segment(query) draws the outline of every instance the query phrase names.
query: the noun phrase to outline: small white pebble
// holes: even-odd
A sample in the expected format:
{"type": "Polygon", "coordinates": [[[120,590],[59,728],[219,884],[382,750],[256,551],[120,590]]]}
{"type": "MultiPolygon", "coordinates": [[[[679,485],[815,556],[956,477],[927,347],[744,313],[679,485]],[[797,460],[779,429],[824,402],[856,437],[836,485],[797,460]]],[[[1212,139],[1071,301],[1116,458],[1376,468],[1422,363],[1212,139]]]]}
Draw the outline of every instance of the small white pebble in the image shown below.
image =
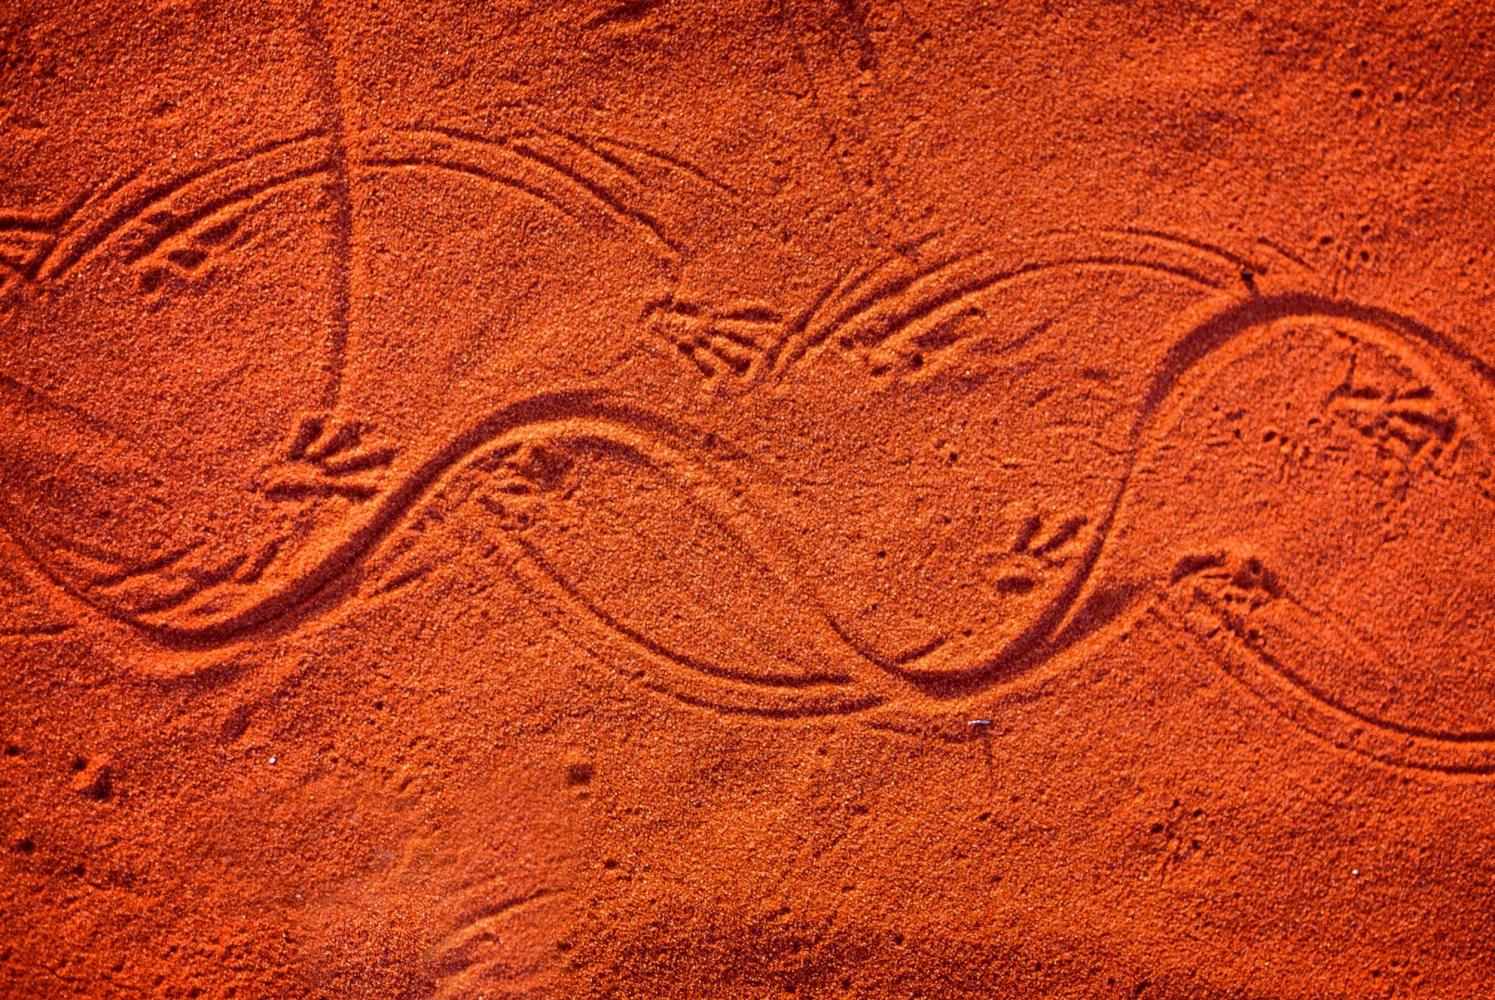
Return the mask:
{"type": "Polygon", "coordinates": [[[1360,873],[1358,869],[1352,869],[1351,873],[1353,877],[1358,877],[1360,873]]]}
{"type": "Polygon", "coordinates": [[[271,755],[268,759],[268,763],[271,765],[275,765],[277,762],[277,757],[271,755]]]}

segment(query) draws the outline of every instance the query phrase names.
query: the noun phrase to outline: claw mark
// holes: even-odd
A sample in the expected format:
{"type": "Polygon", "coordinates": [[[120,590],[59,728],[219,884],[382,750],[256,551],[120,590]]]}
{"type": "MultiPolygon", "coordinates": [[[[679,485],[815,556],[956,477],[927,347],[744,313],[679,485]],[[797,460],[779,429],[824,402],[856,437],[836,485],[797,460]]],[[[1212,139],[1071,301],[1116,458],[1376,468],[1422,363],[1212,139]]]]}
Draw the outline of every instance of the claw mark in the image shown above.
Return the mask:
{"type": "Polygon", "coordinates": [[[502,941],[502,926],[529,908],[567,891],[543,887],[477,907],[460,917],[455,928],[432,947],[430,954],[431,971],[437,983],[436,997],[468,997],[482,993],[482,982],[491,980],[503,985],[514,986],[516,978],[523,979],[541,970],[532,963],[520,963],[502,941]]]}
{"type": "Polygon", "coordinates": [[[717,310],[671,297],[646,306],[645,318],[650,327],[696,367],[709,382],[725,374],[744,379],[756,373],[768,362],[770,347],[776,341],[783,322],[778,313],[766,306],[749,305],[717,310]]]}
{"type": "Polygon", "coordinates": [[[67,225],[93,195],[87,189],[54,211],[0,211],[0,257],[0,266],[9,274],[0,274],[0,296],[7,292],[12,284],[34,281],[48,256],[53,252],[67,225]]]}
{"type": "Polygon", "coordinates": [[[576,148],[598,159],[634,182],[641,183],[645,180],[641,173],[624,159],[600,147],[601,143],[591,142],[578,134],[567,132],[557,132],[559,136],[576,148]]]}
{"type": "Polygon", "coordinates": [[[662,4],[663,0],[626,0],[590,18],[582,24],[583,30],[593,30],[604,27],[609,28],[632,27],[646,20],[650,14],[662,4]]]}
{"type": "Polygon", "coordinates": [[[271,540],[262,546],[259,553],[245,564],[234,580],[240,583],[253,584],[260,580],[266,570],[279,554],[284,544],[284,540],[276,538],[271,540]]]}
{"type": "Polygon", "coordinates": [[[1360,434],[1374,442],[1378,448],[1407,465],[1421,459],[1434,464],[1450,451],[1460,427],[1453,412],[1441,403],[1429,385],[1413,382],[1398,386],[1377,385],[1357,373],[1358,354],[1351,354],[1344,380],[1330,393],[1326,402],[1330,412],[1342,417],[1360,434]]]}
{"type": "Polygon", "coordinates": [[[1258,238],[1257,243],[1278,256],[1288,261],[1304,275],[1312,275],[1316,273],[1312,267],[1300,256],[1290,251],[1274,241],[1264,238],[1258,238]]]}
{"type": "MultiPolygon", "coordinates": [[[[1044,559],[1051,553],[1064,547],[1075,538],[1087,523],[1087,518],[1080,516],[1068,518],[1045,540],[1028,549],[1034,557],[1044,559]]],[[[1027,540],[1033,539],[1030,532],[1027,540]]]]}
{"type": "Polygon", "coordinates": [[[116,587],[133,579],[161,572],[178,564],[185,557],[198,547],[195,543],[170,552],[156,559],[121,569],[113,573],[93,578],[93,584],[101,589],[116,587]]]}
{"type": "Polygon", "coordinates": [[[381,169],[422,168],[439,170],[469,176],[527,196],[547,208],[573,220],[578,218],[577,213],[555,196],[518,178],[472,164],[421,156],[401,157],[376,157],[366,158],[360,165],[381,169]]]}
{"type": "Polygon", "coordinates": [[[1047,530],[1044,519],[1036,514],[1027,517],[1019,524],[1007,549],[993,557],[994,571],[992,584],[999,593],[1017,596],[1025,595],[1035,590],[1042,576],[1069,563],[1074,553],[1072,544],[1089,521],[1083,516],[1068,517],[1052,530],[1047,530]]]}
{"type": "Polygon", "coordinates": [[[1088,229],[1054,229],[1039,234],[1045,236],[1107,235],[1127,239],[1132,238],[1181,249],[1187,253],[1200,255],[1207,262],[1224,264],[1227,269],[1233,269],[1250,288],[1255,275],[1267,273],[1266,267],[1260,263],[1210,242],[1168,231],[1134,226],[1088,229]]]}
{"type": "Polygon", "coordinates": [[[304,418],[294,434],[284,457],[290,467],[280,466],[264,488],[265,496],[279,500],[298,500],[315,497],[337,496],[355,500],[366,500],[378,494],[377,476],[371,478],[360,474],[386,469],[397,455],[397,448],[366,444],[364,438],[369,432],[367,425],[355,421],[333,425],[323,415],[304,418]]]}
{"type": "Polygon", "coordinates": [[[132,437],[113,425],[73,405],[57,399],[51,395],[13,377],[0,372],[0,401],[14,408],[13,412],[38,411],[53,411],[94,431],[101,432],[115,439],[136,443],[132,437]]]}
{"type": "Polygon", "coordinates": [[[51,622],[38,625],[6,626],[0,626],[0,638],[27,638],[50,637],[60,635],[72,630],[75,626],[69,623],[61,622],[51,622]]]}
{"type": "Polygon", "coordinates": [[[835,13],[829,16],[839,23],[827,23],[827,12],[820,5],[812,5],[814,16],[794,3],[782,3],[776,12],[803,77],[810,105],[821,123],[829,154],[865,232],[874,245],[885,243],[886,234],[902,225],[900,208],[889,179],[889,163],[882,144],[877,141],[869,106],[881,88],[877,51],[864,14],[854,0],[837,0],[835,13]],[[847,37],[855,44],[849,59],[840,43],[847,37]]]}
{"type": "MultiPolygon", "coordinates": [[[[599,136],[594,140],[597,146],[608,147],[629,151],[658,162],[666,166],[688,174],[728,195],[740,198],[740,191],[685,159],[647,145],[624,140],[611,136],[599,136]]],[[[580,136],[567,136],[575,141],[586,141],[580,136]]]]}

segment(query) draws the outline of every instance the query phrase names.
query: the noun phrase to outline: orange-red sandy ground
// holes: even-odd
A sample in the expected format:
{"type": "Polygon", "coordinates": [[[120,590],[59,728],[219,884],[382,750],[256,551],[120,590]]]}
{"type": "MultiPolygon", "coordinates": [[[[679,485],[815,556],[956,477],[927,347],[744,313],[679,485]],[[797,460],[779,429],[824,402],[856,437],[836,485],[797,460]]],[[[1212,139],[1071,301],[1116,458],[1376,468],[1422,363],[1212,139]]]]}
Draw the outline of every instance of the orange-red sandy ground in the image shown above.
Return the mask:
{"type": "Polygon", "coordinates": [[[953,0],[595,0],[560,5],[48,2],[0,9],[0,997],[673,997],[1490,998],[1495,980],[1495,17],[1471,4],[979,4],[953,0]]]}

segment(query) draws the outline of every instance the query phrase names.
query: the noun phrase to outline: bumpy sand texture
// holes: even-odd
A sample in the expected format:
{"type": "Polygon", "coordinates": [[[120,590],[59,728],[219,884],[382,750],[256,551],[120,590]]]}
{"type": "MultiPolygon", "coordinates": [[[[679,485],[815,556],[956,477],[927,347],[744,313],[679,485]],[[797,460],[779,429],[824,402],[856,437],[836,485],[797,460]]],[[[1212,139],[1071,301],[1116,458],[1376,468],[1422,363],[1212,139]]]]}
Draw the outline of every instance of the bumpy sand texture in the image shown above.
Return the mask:
{"type": "Polygon", "coordinates": [[[1433,5],[1341,12],[1320,3],[1140,12],[1119,6],[592,0],[535,7],[47,3],[0,16],[0,995],[17,997],[1489,997],[1495,988],[1495,285],[1491,148],[1495,16],[1433,5]]]}

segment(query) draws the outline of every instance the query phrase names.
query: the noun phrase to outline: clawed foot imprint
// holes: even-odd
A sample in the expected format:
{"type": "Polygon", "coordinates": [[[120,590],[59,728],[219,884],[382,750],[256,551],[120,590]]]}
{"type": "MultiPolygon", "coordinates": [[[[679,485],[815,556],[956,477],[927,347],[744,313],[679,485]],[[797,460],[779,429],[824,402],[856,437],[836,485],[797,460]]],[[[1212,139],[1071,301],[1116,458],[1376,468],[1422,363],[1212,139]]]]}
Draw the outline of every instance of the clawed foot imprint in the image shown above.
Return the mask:
{"type": "Polygon", "coordinates": [[[710,382],[726,376],[747,380],[765,368],[773,344],[781,338],[782,318],[770,308],[754,305],[716,310],[670,296],[647,307],[644,318],[650,327],[694,366],[710,382]]]}
{"type": "Polygon", "coordinates": [[[268,475],[264,487],[265,496],[275,500],[295,500],[335,496],[357,501],[370,499],[379,493],[379,477],[397,455],[397,449],[368,440],[372,428],[361,422],[335,422],[324,416],[312,416],[301,420],[282,461],[268,475]]]}
{"type": "Polygon", "coordinates": [[[1034,514],[1025,518],[1018,527],[1007,550],[995,555],[996,573],[993,585],[1000,593],[1018,595],[1032,592],[1043,573],[1063,566],[1073,556],[1076,542],[1088,522],[1084,516],[1073,516],[1066,518],[1051,529],[1040,515],[1034,514]]]}
{"type": "Polygon", "coordinates": [[[485,460],[481,468],[492,477],[483,495],[478,498],[478,504],[498,518],[501,526],[510,530],[526,528],[534,517],[534,501],[560,493],[564,497],[575,461],[563,452],[539,442],[523,442],[503,447],[485,460]]]}

